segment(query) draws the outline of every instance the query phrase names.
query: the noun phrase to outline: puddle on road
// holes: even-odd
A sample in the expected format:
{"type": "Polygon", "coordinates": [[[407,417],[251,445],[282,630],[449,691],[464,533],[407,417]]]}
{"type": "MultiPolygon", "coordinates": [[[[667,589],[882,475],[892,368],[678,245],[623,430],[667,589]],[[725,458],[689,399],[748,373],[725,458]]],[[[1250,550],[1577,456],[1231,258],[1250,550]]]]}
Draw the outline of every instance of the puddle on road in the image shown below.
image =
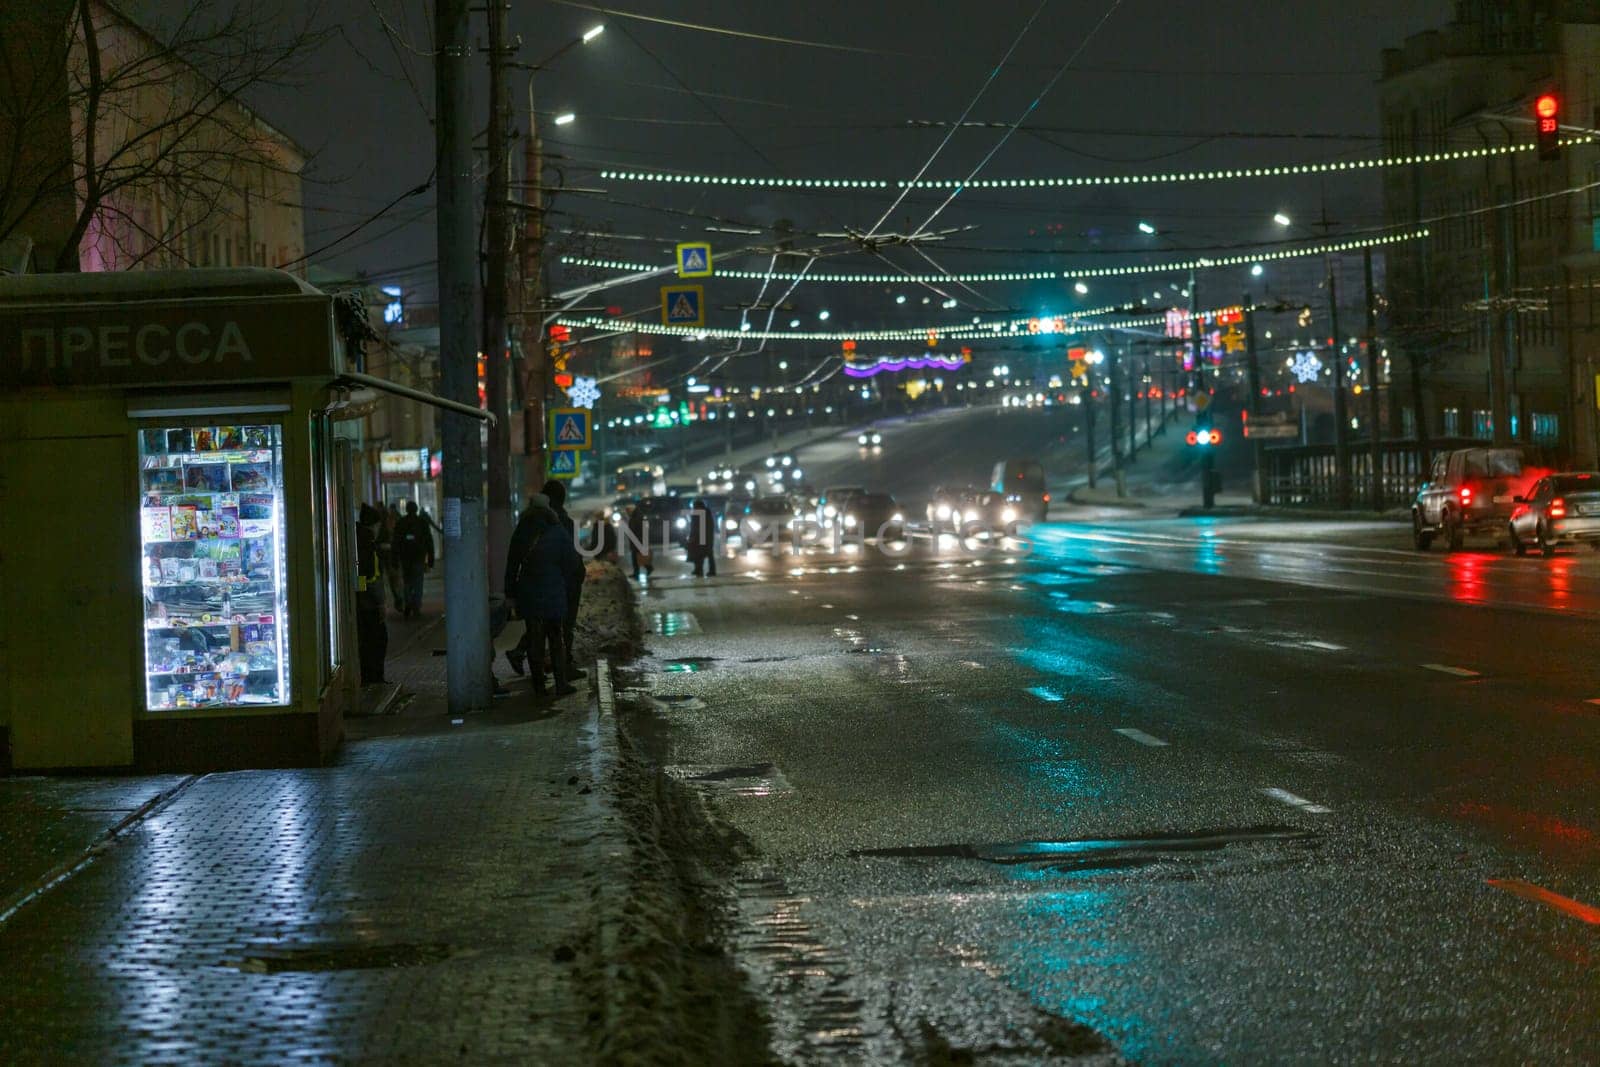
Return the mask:
{"type": "Polygon", "coordinates": [[[777,767],[771,763],[728,766],[680,764],[666,766],[663,770],[668,776],[685,784],[716,793],[742,797],[763,797],[791,793],[793,788],[777,767]]]}
{"type": "Polygon", "coordinates": [[[674,673],[695,673],[711,669],[718,661],[718,657],[680,657],[664,661],[664,671],[674,673]]]}
{"type": "Polygon", "coordinates": [[[706,705],[700,697],[689,694],[674,694],[652,693],[648,697],[659,710],[668,711],[680,711],[703,710],[706,705]]]}
{"type": "Polygon", "coordinates": [[[1023,866],[1064,871],[1127,868],[1157,863],[1177,855],[1220,851],[1234,845],[1281,843],[1310,844],[1319,837],[1315,832],[1280,826],[1215,829],[1127,838],[1104,838],[894,847],[850,851],[849,856],[912,859],[968,859],[1006,866],[1023,866]]]}
{"type": "Polygon", "coordinates": [[[410,944],[321,944],[277,949],[251,954],[233,962],[233,966],[245,973],[266,974],[386,969],[428,965],[445,960],[453,954],[452,946],[436,943],[410,944]]]}
{"type": "Polygon", "coordinates": [[[683,611],[645,612],[643,619],[647,633],[659,636],[670,636],[696,634],[702,632],[694,613],[683,611]]]}

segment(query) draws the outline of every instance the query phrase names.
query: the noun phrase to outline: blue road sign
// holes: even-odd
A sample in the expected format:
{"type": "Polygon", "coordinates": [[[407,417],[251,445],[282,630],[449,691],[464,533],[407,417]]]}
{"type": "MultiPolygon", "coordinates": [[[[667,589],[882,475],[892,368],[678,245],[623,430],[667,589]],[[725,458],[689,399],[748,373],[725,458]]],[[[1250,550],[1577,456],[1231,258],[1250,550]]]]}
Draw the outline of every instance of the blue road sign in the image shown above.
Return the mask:
{"type": "Polygon", "coordinates": [[[662,321],[664,325],[703,327],[705,323],[704,288],[699,285],[665,286],[661,288],[662,321]]]}
{"type": "Polygon", "coordinates": [[[579,408],[556,408],[550,410],[550,449],[555,450],[584,450],[592,447],[591,430],[591,411],[579,408]]]}
{"type": "Polygon", "coordinates": [[[713,272],[711,247],[709,243],[697,242],[676,244],[678,270],[677,274],[681,277],[704,277],[711,276],[713,272]]]}
{"type": "Polygon", "coordinates": [[[576,477],[579,472],[579,452],[570,450],[549,452],[549,475],[554,478],[561,479],[570,479],[576,477]]]}

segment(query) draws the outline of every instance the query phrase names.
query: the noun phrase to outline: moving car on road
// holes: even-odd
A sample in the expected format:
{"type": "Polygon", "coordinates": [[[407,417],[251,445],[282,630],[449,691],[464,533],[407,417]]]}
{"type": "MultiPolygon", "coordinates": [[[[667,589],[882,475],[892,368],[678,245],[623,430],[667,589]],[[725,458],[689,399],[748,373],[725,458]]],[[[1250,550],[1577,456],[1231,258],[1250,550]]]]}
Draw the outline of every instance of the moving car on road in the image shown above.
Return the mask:
{"type": "Polygon", "coordinates": [[[1013,505],[1016,512],[1014,519],[1005,521],[1033,521],[1042,522],[1046,520],[1050,498],[1046,487],[1044,469],[1038,461],[1027,459],[1007,459],[996,464],[991,475],[991,491],[1003,495],[1005,502],[1013,505]]]}
{"type": "Polygon", "coordinates": [[[1460,551],[1468,534],[1490,534],[1497,538],[1505,535],[1509,521],[1526,479],[1524,450],[1513,447],[1475,447],[1444,452],[1434,458],[1428,480],[1419,487],[1412,509],[1414,548],[1427,551],[1435,536],[1443,536],[1449,551],[1460,551]]]}
{"type": "MultiPolygon", "coordinates": [[[[794,524],[801,517],[800,504],[786,494],[778,494],[757,499],[748,503],[739,519],[736,533],[747,546],[772,545],[793,541],[795,535],[794,524]]],[[[729,530],[730,539],[736,532],[729,530]]]]}
{"type": "Polygon", "coordinates": [[[1600,472],[1582,472],[1551,475],[1538,480],[1526,496],[1516,496],[1508,527],[1508,537],[1511,548],[1518,555],[1524,555],[1530,543],[1536,545],[1545,557],[1552,556],[1558,544],[1588,542],[1600,550],[1600,472]]]}
{"type": "Polygon", "coordinates": [[[881,447],[883,440],[882,434],[875,430],[869,430],[858,434],[857,441],[859,446],[863,448],[876,448],[881,447]]]}
{"type": "Polygon", "coordinates": [[[968,511],[976,511],[980,491],[970,486],[941,486],[934,489],[926,509],[926,515],[929,526],[935,532],[952,532],[958,530],[968,511]]]}
{"type": "Polygon", "coordinates": [[[893,496],[887,493],[863,492],[848,496],[841,503],[838,529],[851,536],[858,535],[867,540],[883,537],[889,539],[902,539],[905,535],[905,518],[893,496]]]}
{"type": "Polygon", "coordinates": [[[839,506],[843,499],[855,494],[864,493],[866,489],[862,486],[846,486],[825,487],[816,502],[814,518],[818,525],[824,529],[831,528],[839,515],[839,506]]]}

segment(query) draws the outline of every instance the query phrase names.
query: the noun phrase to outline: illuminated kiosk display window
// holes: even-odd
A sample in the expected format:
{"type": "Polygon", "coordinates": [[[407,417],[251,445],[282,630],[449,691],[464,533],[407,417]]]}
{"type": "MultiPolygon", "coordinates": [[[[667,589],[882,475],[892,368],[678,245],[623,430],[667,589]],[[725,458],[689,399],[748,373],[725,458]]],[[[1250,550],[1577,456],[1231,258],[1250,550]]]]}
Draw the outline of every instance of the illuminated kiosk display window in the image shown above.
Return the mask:
{"type": "Polygon", "coordinates": [[[290,702],[281,425],[265,424],[144,428],[139,431],[146,705],[149,711],[286,705],[290,702]]]}

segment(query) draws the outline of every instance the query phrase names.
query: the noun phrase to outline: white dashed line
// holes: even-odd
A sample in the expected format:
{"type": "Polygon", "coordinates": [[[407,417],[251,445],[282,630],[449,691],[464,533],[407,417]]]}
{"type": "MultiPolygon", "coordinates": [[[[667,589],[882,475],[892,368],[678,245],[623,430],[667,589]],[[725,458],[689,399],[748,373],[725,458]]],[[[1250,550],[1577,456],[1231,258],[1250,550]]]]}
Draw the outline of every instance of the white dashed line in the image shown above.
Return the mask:
{"type": "Polygon", "coordinates": [[[1280,788],[1270,787],[1260,790],[1264,795],[1311,814],[1321,814],[1330,813],[1332,809],[1328,807],[1314,803],[1280,788]]]}
{"type": "Polygon", "coordinates": [[[1028,689],[1027,691],[1039,699],[1046,702],[1061,702],[1064,698],[1062,695],[1048,688],[1041,686],[1036,686],[1028,689]]]}
{"type": "Polygon", "coordinates": [[[1421,668],[1457,677],[1480,677],[1479,672],[1464,668],[1434,663],[1420,664],[1421,668]]]}
{"type": "Polygon", "coordinates": [[[1347,647],[1335,643],[1318,640],[1307,640],[1302,643],[1306,647],[1335,652],[1348,650],[1347,647]]]}
{"type": "Polygon", "coordinates": [[[1152,747],[1166,747],[1169,743],[1135,728],[1117,728],[1113,731],[1141,744],[1152,747]]]}

